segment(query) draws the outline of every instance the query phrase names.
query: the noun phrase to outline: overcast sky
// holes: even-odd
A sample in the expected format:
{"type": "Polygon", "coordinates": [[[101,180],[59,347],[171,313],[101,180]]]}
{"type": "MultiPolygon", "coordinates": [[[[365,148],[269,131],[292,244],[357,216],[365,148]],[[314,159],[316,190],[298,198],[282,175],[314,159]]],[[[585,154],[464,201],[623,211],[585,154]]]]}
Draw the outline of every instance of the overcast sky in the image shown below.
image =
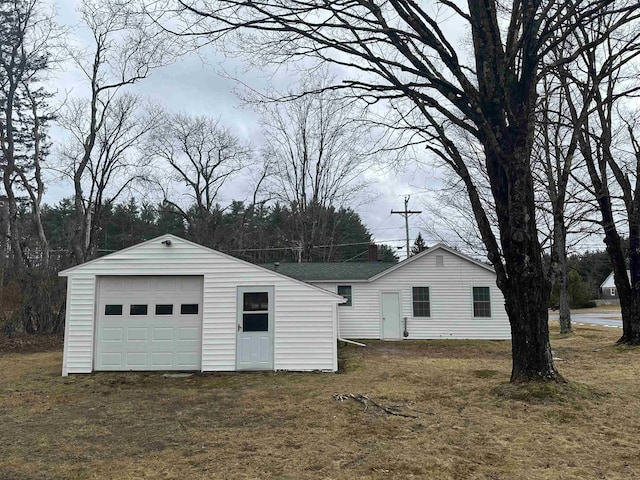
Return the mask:
{"type": "MultiPolygon", "coordinates": [[[[129,90],[158,102],[171,111],[217,117],[240,136],[259,146],[261,142],[261,128],[258,116],[251,108],[244,106],[234,92],[238,85],[223,72],[242,78],[243,82],[258,90],[267,87],[270,81],[276,88],[283,90],[297,78],[284,70],[267,79],[262,72],[251,71],[243,72],[245,65],[241,59],[229,59],[210,48],[198,53],[185,56],[172,65],[153,71],[150,77],[135,85],[129,90]]],[[[372,184],[366,194],[351,205],[359,214],[377,242],[399,247],[398,254],[404,259],[405,231],[404,218],[400,215],[392,215],[390,210],[404,210],[404,195],[411,195],[409,206],[411,210],[423,210],[428,197],[434,195],[425,189],[434,184],[435,172],[410,167],[401,169],[383,168],[372,169],[367,173],[372,184]]],[[[86,87],[82,82],[79,74],[70,63],[56,75],[55,86],[61,99],[67,96],[87,96],[86,87]]],[[[57,4],[59,22],[72,28],[74,41],[81,46],[86,40],[87,32],[81,29],[76,11],[79,2],[72,0],[63,0],[57,4]]],[[[219,202],[224,205],[233,200],[247,200],[246,179],[238,178],[223,189],[219,202]]],[[[47,203],[54,203],[73,194],[71,182],[63,181],[49,185],[46,197],[47,203]]],[[[429,244],[433,243],[425,229],[426,213],[410,217],[410,238],[411,244],[420,230],[429,244]]],[[[53,129],[54,143],[59,132],[53,129]]]]}

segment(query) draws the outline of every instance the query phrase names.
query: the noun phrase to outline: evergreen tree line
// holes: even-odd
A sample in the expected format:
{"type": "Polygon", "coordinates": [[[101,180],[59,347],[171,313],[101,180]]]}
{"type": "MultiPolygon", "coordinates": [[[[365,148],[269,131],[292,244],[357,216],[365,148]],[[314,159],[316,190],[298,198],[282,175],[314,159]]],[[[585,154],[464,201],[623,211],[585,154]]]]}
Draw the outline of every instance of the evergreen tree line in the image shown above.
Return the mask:
{"type": "MultiPolygon", "coordinates": [[[[206,220],[199,219],[191,223],[185,221],[181,213],[168,202],[153,204],[138,201],[132,197],[128,202],[116,204],[104,211],[97,244],[97,256],[102,256],[163,234],[169,233],[254,263],[281,262],[326,262],[367,261],[368,245],[374,240],[358,214],[352,208],[318,207],[308,214],[308,222],[316,227],[310,235],[309,245],[304,252],[298,240],[300,236],[298,226],[303,219],[290,207],[276,203],[272,205],[247,205],[241,201],[233,201],[227,209],[217,204],[206,220]]],[[[52,250],[58,253],[62,264],[71,265],[73,261],[69,247],[73,225],[73,207],[71,199],[64,199],[56,205],[43,208],[43,221],[52,250]]],[[[392,248],[386,245],[378,246],[379,260],[389,262],[398,261],[392,248]]]]}
{"type": "MultiPolygon", "coordinates": [[[[308,218],[304,218],[293,208],[276,203],[272,205],[248,205],[240,201],[233,201],[227,209],[217,204],[206,220],[199,218],[190,224],[170,202],[151,204],[131,199],[127,202],[116,204],[103,210],[97,241],[96,258],[166,233],[170,233],[253,263],[286,262],[355,262],[368,260],[368,246],[372,241],[372,236],[358,214],[351,208],[317,207],[307,209],[308,218]],[[311,224],[310,233],[305,244],[300,241],[300,222],[311,224]]],[[[57,279],[57,271],[77,264],[70,246],[74,232],[74,211],[72,199],[65,199],[52,206],[44,205],[42,209],[42,222],[50,245],[49,260],[45,268],[43,264],[43,253],[32,230],[32,224],[27,207],[23,204],[18,213],[22,234],[21,243],[23,255],[28,267],[23,272],[28,277],[19,277],[16,271],[11,269],[13,250],[4,247],[8,256],[3,259],[3,284],[8,293],[3,300],[2,327],[7,331],[22,329],[29,332],[60,332],[64,324],[64,279],[57,279]]],[[[378,260],[395,263],[398,259],[390,246],[378,245],[378,260]]]]}

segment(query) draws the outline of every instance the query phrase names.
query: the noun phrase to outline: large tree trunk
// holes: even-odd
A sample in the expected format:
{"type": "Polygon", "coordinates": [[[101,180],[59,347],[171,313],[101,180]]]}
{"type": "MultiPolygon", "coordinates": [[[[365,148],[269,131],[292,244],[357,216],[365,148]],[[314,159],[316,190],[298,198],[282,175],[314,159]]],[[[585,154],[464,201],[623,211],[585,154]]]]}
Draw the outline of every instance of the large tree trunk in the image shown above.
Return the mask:
{"type": "Polygon", "coordinates": [[[505,307],[510,321],[512,337],[512,382],[561,380],[553,362],[549,340],[548,319],[548,305],[551,288],[545,272],[535,219],[535,206],[533,180],[529,166],[529,155],[524,138],[522,144],[525,148],[515,148],[510,159],[501,158],[497,150],[487,150],[487,167],[491,182],[492,191],[496,204],[496,211],[500,229],[500,239],[505,268],[496,268],[498,285],[505,297],[505,307]]]}
{"type": "Polygon", "coordinates": [[[548,321],[548,315],[545,300],[541,294],[542,289],[537,287],[535,276],[512,283],[505,293],[505,306],[511,323],[512,343],[512,367],[511,382],[556,380],[560,377],[554,366],[549,340],[548,321]]]}
{"type": "Polygon", "coordinates": [[[540,245],[537,241],[535,223],[527,220],[527,215],[518,219],[518,215],[528,210],[533,215],[533,197],[530,204],[521,198],[522,204],[518,207],[513,205],[517,198],[510,198],[512,227],[511,234],[508,238],[503,238],[503,246],[507,278],[497,278],[505,298],[505,307],[510,321],[512,338],[512,368],[511,381],[516,382],[557,380],[561,379],[553,363],[549,339],[548,316],[547,308],[550,295],[550,285],[546,277],[542,260],[540,245]]]}

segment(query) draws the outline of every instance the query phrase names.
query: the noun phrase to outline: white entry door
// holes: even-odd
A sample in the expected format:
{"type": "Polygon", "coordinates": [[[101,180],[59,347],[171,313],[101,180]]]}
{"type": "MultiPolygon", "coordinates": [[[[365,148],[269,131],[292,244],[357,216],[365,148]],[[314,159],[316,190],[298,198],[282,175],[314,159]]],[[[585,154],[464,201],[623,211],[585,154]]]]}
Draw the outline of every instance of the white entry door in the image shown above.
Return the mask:
{"type": "Polygon", "coordinates": [[[382,327],[381,327],[383,339],[401,339],[401,320],[400,297],[399,292],[382,292],[381,295],[382,327]]]}
{"type": "Polygon", "coordinates": [[[238,287],[237,310],[237,335],[236,366],[237,370],[272,370],[274,365],[273,358],[274,320],[274,287],[238,287]]]}
{"type": "Polygon", "coordinates": [[[201,370],[201,342],[202,320],[203,276],[111,276],[99,278],[97,285],[98,291],[96,309],[97,325],[95,355],[95,370],[201,370]]]}

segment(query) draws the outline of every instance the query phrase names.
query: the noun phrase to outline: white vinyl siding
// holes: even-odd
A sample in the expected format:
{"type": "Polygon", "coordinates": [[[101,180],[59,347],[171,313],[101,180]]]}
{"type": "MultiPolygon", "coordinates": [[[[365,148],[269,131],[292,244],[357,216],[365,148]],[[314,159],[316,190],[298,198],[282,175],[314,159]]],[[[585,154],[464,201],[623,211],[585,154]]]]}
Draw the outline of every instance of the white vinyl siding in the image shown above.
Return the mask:
{"type": "Polygon", "coordinates": [[[91,275],[84,275],[78,274],[69,278],[68,282],[63,362],[63,375],[70,373],[91,373],[93,365],[94,312],[95,277],[91,275]]]}
{"type": "Polygon", "coordinates": [[[162,237],[60,273],[68,278],[68,296],[63,374],[92,372],[93,361],[95,276],[128,275],[203,275],[202,332],[202,371],[235,371],[236,359],[236,303],[238,286],[270,285],[274,287],[275,338],[274,343],[274,370],[318,370],[333,371],[337,370],[336,339],[337,335],[335,305],[341,300],[333,294],[212,250],[172,237],[171,247],[163,246],[162,237]]]}
{"type": "MultiPolygon", "coordinates": [[[[510,339],[510,329],[502,294],[495,284],[496,278],[495,273],[473,262],[441,248],[437,249],[403,265],[371,282],[353,283],[353,307],[349,309],[339,309],[340,338],[380,339],[380,295],[382,291],[399,291],[401,295],[403,323],[407,317],[408,339],[436,339],[440,338],[463,339],[510,339]],[[473,311],[472,286],[490,286],[491,318],[474,318],[473,311]],[[431,317],[413,317],[412,286],[429,286],[431,317]],[[437,255],[443,255],[444,267],[436,267],[437,255]]],[[[337,282],[313,282],[319,286],[335,292],[337,282]]]]}
{"type": "MultiPolygon", "coordinates": [[[[352,306],[349,308],[338,306],[339,329],[338,336],[341,338],[375,339],[380,338],[380,301],[379,292],[369,283],[352,282],[352,306]]],[[[334,282],[313,282],[313,284],[319,287],[332,292],[337,292],[337,284],[334,282]]]]}

